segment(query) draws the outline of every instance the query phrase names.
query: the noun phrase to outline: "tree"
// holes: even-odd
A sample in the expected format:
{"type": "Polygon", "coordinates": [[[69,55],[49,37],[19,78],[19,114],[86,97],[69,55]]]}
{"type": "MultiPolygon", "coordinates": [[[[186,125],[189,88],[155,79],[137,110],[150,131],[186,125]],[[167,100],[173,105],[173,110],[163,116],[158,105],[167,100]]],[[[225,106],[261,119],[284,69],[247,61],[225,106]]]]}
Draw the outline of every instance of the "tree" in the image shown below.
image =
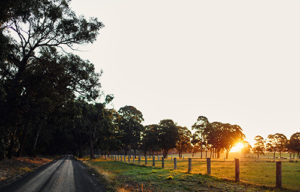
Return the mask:
{"type": "Polygon", "coordinates": [[[176,144],[179,138],[178,129],[178,128],[174,122],[170,119],[164,119],[166,120],[161,120],[158,127],[159,139],[159,143],[160,147],[163,151],[163,155],[165,159],[166,158],[169,150],[176,147],[176,144]]]}
{"type": "Polygon", "coordinates": [[[249,154],[252,148],[252,147],[248,141],[243,141],[243,146],[244,146],[241,151],[241,153],[245,155],[245,154],[249,154]]]}
{"type": "Polygon", "coordinates": [[[196,119],[198,120],[193,124],[192,129],[193,130],[195,130],[192,141],[195,148],[196,149],[200,148],[201,156],[202,159],[202,154],[204,146],[205,147],[207,147],[207,141],[206,136],[208,135],[204,134],[208,131],[207,130],[211,129],[211,125],[206,116],[200,116],[196,119]]]}
{"type": "Polygon", "coordinates": [[[133,149],[135,153],[141,143],[141,136],[144,128],[142,124],[141,124],[144,119],[142,114],[139,110],[132,106],[125,106],[121,108],[118,111],[120,115],[119,127],[121,132],[121,139],[125,153],[126,155],[129,150],[133,149]]]}
{"type": "Polygon", "coordinates": [[[276,146],[276,142],[275,135],[271,134],[269,134],[267,138],[266,150],[269,152],[273,152],[274,156],[273,154],[273,157],[275,160],[276,150],[277,150],[276,146]]]}
{"type": "Polygon", "coordinates": [[[151,151],[153,156],[155,151],[159,151],[160,149],[159,142],[159,125],[155,124],[153,124],[145,126],[145,129],[143,133],[142,140],[142,147],[141,147],[144,152],[145,156],[149,150],[150,151],[151,151]]]}
{"type": "Polygon", "coordinates": [[[33,125],[36,129],[30,131],[36,132],[34,141],[38,141],[42,126],[44,128],[49,115],[56,107],[61,106],[71,98],[78,96],[84,97],[88,100],[97,99],[99,90],[98,74],[94,72],[93,65],[87,61],[83,61],[77,56],[69,54],[65,55],[57,53],[56,49],[60,48],[65,51],[67,47],[73,49],[75,44],[90,43],[95,41],[98,31],[103,25],[95,19],[90,19],[89,21],[82,17],[77,17],[75,13],[69,8],[69,1],[61,0],[50,0],[34,1],[30,1],[24,0],[24,6],[20,4],[21,8],[26,7],[21,14],[14,10],[16,5],[19,11],[18,4],[7,4],[9,7],[1,7],[0,12],[9,14],[5,17],[1,18],[1,22],[6,22],[5,27],[1,27],[0,41],[5,43],[1,45],[0,64],[0,88],[1,98],[0,105],[1,109],[0,120],[1,128],[7,134],[3,136],[6,144],[4,147],[8,157],[12,156],[13,152],[19,151],[18,146],[23,144],[29,127],[33,125]],[[56,74],[56,72],[60,72],[58,76],[50,75],[52,73],[56,74]],[[73,75],[74,78],[68,79],[73,75]],[[37,118],[34,114],[38,114],[37,118]]]}
{"type": "Polygon", "coordinates": [[[190,130],[189,129],[185,127],[177,126],[178,130],[178,140],[176,144],[176,148],[179,154],[179,157],[182,157],[182,153],[187,151],[191,149],[192,148],[191,143],[191,139],[192,135],[190,130]]]}
{"type": "Polygon", "coordinates": [[[237,125],[232,125],[228,123],[225,124],[220,122],[213,122],[209,128],[204,131],[204,135],[205,134],[207,139],[207,143],[217,150],[218,157],[221,150],[226,150],[226,158],[227,160],[228,156],[230,150],[236,142],[243,141],[243,140],[245,136],[242,131],[241,127],[237,125]]]}
{"type": "Polygon", "coordinates": [[[254,144],[253,151],[255,154],[256,152],[258,159],[259,157],[260,153],[262,155],[264,155],[265,149],[266,149],[265,146],[265,141],[263,137],[259,135],[258,135],[253,139],[257,142],[254,144]]]}
{"type": "Polygon", "coordinates": [[[298,154],[298,158],[300,158],[300,132],[297,132],[293,134],[290,138],[288,147],[290,151],[291,151],[298,154]]]}
{"type": "Polygon", "coordinates": [[[281,157],[281,153],[287,151],[287,147],[288,141],[285,135],[280,133],[276,133],[275,135],[276,143],[276,147],[277,149],[280,153],[280,159],[281,157]]]}
{"type": "Polygon", "coordinates": [[[198,135],[199,134],[195,133],[192,136],[191,140],[192,146],[192,154],[193,158],[195,154],[196,153],[200,151],[201,153],[201,158],[202,160],[203,145],[203,143],[199,141],[201,141],[201,140],[198,135]]]}
{"type": "Polygon", "coordinates": [[[278,133],[275,134],[272,134],[268,135],[268,139],[266,147],[267,149],[267,151],[275,153],[274,154],[273,156],[275,160],[275,158],[276,152],[280,152],[280,158],[282,152],[286,151],[287,147],[287,143],[288,141],[285,135],[278,133]]]}

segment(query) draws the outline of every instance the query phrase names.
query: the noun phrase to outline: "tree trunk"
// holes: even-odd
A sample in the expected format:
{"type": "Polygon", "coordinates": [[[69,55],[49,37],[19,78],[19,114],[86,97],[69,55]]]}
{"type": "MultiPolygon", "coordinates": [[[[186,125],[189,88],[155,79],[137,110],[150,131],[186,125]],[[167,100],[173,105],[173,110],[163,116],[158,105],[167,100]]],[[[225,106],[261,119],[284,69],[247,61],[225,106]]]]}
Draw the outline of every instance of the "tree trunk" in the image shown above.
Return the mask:
{"type": "Polygon", "coordinates": [[[227,151],[226,149],[226,159],[228,159],[229,153],[228,149],[227,151]]]}
{"type": "Polygon", "coordinates": [[[163,157],[166,158],[167,158],[168,152],[168,150],[164,149],[163,150],[163,157]]]}
{"type": "Polygon", "coordinates": [[[201,146],[200,151],[200,157],[202,160],[202,156],[203,150],[201,146]]]}
{"type": "Polygon", "coordinates": [[[42,126],[40,126],[37,132],[37,133],[33,147],[33,156],[36,156],[36,150],[39,137],[40,136],[40,132],[42,128],[42,126]]]}

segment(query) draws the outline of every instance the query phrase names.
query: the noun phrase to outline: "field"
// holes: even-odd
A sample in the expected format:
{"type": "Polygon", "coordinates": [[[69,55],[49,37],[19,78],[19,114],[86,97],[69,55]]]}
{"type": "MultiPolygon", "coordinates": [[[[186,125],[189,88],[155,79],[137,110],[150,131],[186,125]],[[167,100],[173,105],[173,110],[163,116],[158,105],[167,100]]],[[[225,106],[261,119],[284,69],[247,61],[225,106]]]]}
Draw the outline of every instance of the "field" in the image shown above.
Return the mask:
{"type": "MultiPolygon", "coordinates": [[[[269,159],[260,159],[244,158],[240,157],[240,179],[242,183],[254,184],[259,186],[274,187],[275,185],[275,174],[276,170],[274,161],[269,159]]],[[[285,159],[282,162],[282,186],[286,189],[300,191],[300,161],[289,161],[285,159]]],[[[235,175],[234,170],[234,162],[232,158],[226,161],[222,160],[212,159],[211,164],[211,174],[213,177],[220,178],[228,180],[234,180],[235,175]]],[[[187,154],[184,159],[179,159],[177,156],[177,170],[173,170],[174,166],[173,158],[171,161],[172,156],[165,160],[165,170],[178,173],[177,174],[187,174],[188,165],[187,154]]],[[[198,158],[192,158],[192,168],[191,175],[204,175],[207,173],[206,168],[206,160],[198,158]]],[[[143,157],[139,165],[145,166],[152,167],[152,157],[148,158],[147,165],[145,165],[145,161],[143,157]]],[[[157,156],[155,156],[155,168],[161,168],[161,157],[159,162],[157,156]]],[[[137,158],[134,164],[138,164],[137,158]]],[[[132,164],[132,158],[130,163],[132,164]]],[[[127,161],[128,164],[128,158],[127,161]]]]}

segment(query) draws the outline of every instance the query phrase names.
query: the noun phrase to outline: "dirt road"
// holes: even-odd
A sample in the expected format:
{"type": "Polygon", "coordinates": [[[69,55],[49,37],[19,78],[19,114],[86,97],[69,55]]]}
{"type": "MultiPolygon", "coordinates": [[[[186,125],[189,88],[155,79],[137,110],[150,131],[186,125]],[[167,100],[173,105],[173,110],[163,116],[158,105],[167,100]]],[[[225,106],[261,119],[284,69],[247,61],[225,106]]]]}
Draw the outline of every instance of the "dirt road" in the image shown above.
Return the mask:
{"type": "Polygon", "coordinates": [[[69,156],[62,159],[60,159],[42,168],[7,186],[0,188],[0,192],[85,192],[104,191],[104,187],[97,181],[97,178],[93,176],[83,164],[74,159],[70,156],[69,156]]]}

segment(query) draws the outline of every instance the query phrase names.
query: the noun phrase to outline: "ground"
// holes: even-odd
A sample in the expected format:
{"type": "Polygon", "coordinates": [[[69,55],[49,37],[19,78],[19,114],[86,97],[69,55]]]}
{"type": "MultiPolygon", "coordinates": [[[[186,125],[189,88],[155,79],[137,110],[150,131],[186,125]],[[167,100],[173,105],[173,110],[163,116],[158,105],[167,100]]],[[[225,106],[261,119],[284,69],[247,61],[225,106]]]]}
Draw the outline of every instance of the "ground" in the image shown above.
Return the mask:
{"type": "Polygon", "coordinates": [[[17,157],[19,158],[7,159],[0,161],[0,185],[9,181],[14,180],[29,172],[31,172],[42,165],[43,165],[53,160],[48,158],[34,157],[17,157]]]}
{"type": "MultiPolygon", "coordinates": [[[[90,161],[83,161],[88,165],[96,170],[101,174],[105,176],[108,185],[110,185],[118,191],[164,191],[168,192],[185,191],[257,191],[295,191],[298,189],[281,189],[281,190],[266,186],[256,185],[245,182],[235,183],[231,180],[208,176],[202,173],[201,174],[194,172],[188,174],[186,170],[184,172],[181,167],[179,162],[179,170],[174,170],[170,167],[168,167],[168,162],[166,162],[167,167],[164,169],[158,168],[159,164],[155,167],[129,164],[110,160],[97,159],[90,161]]],[[[212,172],[216,167],[212,166],[212,172]]],[[[148,161],[148,166],[152,162],[148,161]]]]}

